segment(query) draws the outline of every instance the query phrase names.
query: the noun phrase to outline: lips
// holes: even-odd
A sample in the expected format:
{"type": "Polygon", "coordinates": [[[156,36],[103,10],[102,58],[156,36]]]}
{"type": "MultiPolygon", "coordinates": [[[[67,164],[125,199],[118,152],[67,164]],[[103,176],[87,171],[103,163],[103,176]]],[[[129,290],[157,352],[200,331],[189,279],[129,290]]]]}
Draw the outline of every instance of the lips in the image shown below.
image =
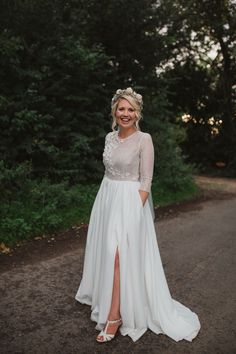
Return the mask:
{"type": "Polygon", "coordinates": [[[128,123],[130,120],[129,118],[121,118],[122,122],[128,123]]]}

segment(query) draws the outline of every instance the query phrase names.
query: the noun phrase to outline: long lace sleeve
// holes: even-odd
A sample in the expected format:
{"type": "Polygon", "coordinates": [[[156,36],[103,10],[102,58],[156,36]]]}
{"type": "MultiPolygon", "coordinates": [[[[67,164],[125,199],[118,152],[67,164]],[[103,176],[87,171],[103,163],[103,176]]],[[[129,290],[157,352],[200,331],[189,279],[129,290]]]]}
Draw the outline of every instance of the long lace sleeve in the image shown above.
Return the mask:
{"type": "Polygon", "coordinates": [[[151,135],[147,133],[146,133],[141,142],[140,163],[140,183],[141,181],[140,190],[142,190],[148,192],[150,192],[152,183],[154,164],[154,149],[151,135]]]}

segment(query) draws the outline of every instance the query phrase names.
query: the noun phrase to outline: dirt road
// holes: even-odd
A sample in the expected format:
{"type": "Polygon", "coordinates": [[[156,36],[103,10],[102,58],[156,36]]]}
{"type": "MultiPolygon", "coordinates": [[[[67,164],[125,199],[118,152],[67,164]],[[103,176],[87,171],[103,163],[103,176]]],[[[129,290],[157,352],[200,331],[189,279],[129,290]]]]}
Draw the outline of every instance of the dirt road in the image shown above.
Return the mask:
{"type": "Polygon", "coordinates": [[[122,354],[128,353],[187,354],[231,354],[236,353],[236,334],[235,305],[236,291],[235,273],[236,259],[235,255],[236,243],[236,196],[229,195],[229,198],[214,199],[196,204],[195,207],[156,222],[157,236],[166,275],[173,298],[185,304],[198,314],[202,327],[198,337],[191,343],[184,341],[177,343],[163,335],[156,335],[148,330],[135,344],[128,336],[124,337],[119,334],[115,340],[110,343],[100,344],[96,343],[95,337],[98,332],[94,329],[95,323],[90,320],[90,308],[75,301],[74,296],[81,279],[84,249],[84,239],[80,240],[57,256],[44,257],[43,252],[34,262],[29,261],[24,264],[19,264],[4,270],[1,274],[0,289],[1,293],[0,304],[0,323],[1,327],[0,344],[0,353],[5,354],[60,354],[105,353],[122,354]]]}

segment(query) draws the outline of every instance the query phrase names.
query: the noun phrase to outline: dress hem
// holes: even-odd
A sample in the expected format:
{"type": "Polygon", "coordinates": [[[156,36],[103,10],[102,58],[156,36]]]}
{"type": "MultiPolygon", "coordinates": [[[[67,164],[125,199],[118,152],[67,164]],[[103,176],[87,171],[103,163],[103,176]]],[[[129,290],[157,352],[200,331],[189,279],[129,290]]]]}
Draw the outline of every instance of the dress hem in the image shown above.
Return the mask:
{"type": "MultiPolygon", "coordinates": [[[[145,328],[139,329],[130,328],[125,326],[120,326],[119,331],[122,336],[126,336],[127,335],[135,342],[141,338],[145,333],[148,329],[149,330],[157,335],[161,334],[162,335],[167,335],[168,337],[176,342],[178,342],[182,340],[187,340],[185,341],[191,342],[195,339],[199,332],[199,329],[195,330],[185,337],[181,338],[174,338],[160,330],[156,330],[151,326],[150,325],[145,328]]],[[[96,331],[100,331],[104,328],[105,324],[106,323],[98,323],[97,318],[98,314],[97,312],[95,317],[92,313],[91,315],[91,319],[92,321],[97,323],[95,327],[96,331]]],[[[92,302],[87,299],[80,299],[76,296],[75,295],[75,300],[76,300],[83,305],[87,305],[91,307],[92,307],[92,302]]]]}

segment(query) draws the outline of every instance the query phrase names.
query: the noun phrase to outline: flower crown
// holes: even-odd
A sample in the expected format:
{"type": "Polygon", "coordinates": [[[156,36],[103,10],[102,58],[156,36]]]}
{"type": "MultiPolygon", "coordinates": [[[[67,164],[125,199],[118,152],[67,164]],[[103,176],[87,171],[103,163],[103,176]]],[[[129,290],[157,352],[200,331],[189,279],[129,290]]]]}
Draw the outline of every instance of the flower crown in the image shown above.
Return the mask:
{"type": "Polygon", "coordinates": [[[123,89],[118,89],[112,99],[111,103],[112,107],[116,101],[124,95],[130,96],[135,99],[138,103],[140,107],[140,110],[142,110],[143,104],[142,95],[141,95],[137,93],[130,87],[127,88],[122,90],[123,89]]]}

